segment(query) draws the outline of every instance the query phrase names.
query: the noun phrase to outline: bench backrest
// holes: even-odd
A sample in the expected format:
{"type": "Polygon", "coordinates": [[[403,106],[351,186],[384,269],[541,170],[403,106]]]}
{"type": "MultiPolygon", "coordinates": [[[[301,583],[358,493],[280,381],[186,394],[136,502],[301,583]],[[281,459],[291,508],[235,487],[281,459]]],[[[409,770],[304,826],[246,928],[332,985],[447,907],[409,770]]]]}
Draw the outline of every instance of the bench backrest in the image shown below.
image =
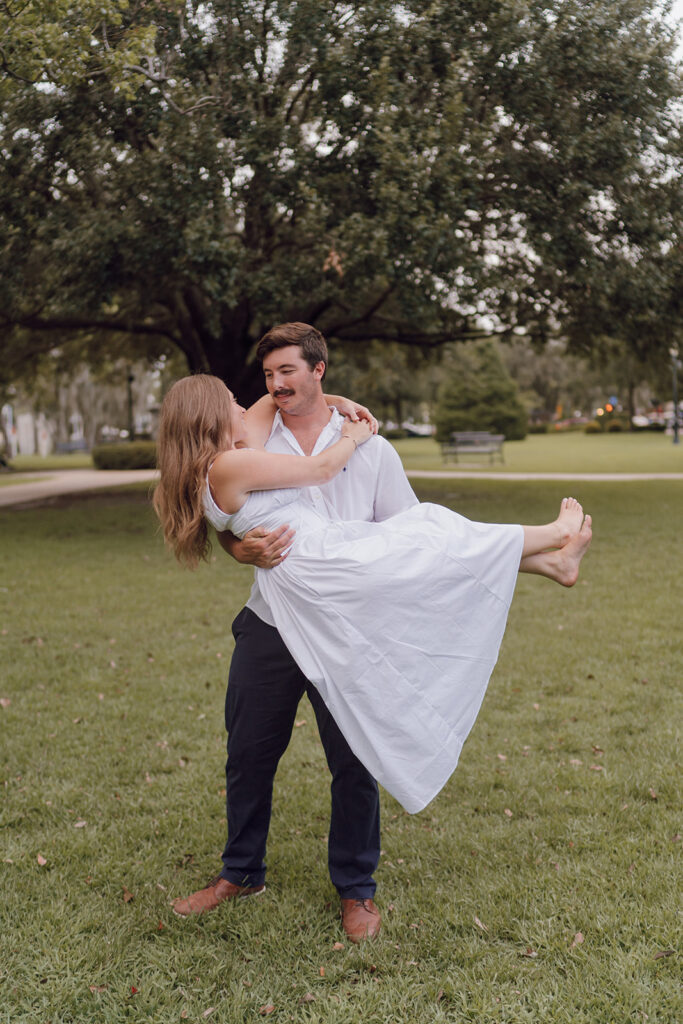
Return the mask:
{"type": "Polygon", "coordinates": [[[457,443],[464,443],[481,441],[484,442],[504,442],[504,435],[491,433],[486,431],[468,431],[466,432],[455,432],[451,435],[451,439],[457,443]]]}

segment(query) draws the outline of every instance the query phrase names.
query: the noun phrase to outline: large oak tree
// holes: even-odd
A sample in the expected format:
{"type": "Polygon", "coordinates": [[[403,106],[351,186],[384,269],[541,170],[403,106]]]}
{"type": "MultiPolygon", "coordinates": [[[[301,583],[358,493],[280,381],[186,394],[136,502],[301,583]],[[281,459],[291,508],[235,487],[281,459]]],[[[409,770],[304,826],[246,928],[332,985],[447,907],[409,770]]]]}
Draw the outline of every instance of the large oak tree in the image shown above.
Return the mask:
{"type": "Polygon", "coordinates": [[[680,265],[681,149],[675,102],[680,95],[671,31],[653,0],[484,0],[341,3],[334,0],[229,0],[54,3],[0,4],[3,74],[0,122],[0,341],[5,375],[54,345],[73,341],[96,354],[98,346],[126,345],[137,352],[179,348],[192,370],[209,370],[228,380],[244,401],[261,389],[253,345],[270,324],[291,318],[316,323],[330,338],[361,342],[376,339],[426,346],[492,332],[524,331],[538,340],[562,330],[578,348],[618,329],[636,346],[662,346],[680,319],[676,264],[680,265]],[[10,16],[33,8],[51,12],[53,27],[36,53],[10,16]]]}

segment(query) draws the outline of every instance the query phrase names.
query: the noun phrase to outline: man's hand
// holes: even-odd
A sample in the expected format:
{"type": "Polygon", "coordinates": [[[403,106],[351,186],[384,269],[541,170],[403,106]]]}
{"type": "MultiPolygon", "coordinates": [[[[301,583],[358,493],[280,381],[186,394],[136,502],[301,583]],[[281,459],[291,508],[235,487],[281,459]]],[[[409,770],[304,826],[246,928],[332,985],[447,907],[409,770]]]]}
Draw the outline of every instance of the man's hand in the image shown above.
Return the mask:
{"type": "Polygon", "coordinates": [[[271,532],[262,527],[252,528],[241,541],[228,532],[216,534],[222,547],[238,562],[255,566],[264,569],[272,568],[280,564],[287,556],[290,547],[296,533],[288,525],[284,525],[271,532]]]}

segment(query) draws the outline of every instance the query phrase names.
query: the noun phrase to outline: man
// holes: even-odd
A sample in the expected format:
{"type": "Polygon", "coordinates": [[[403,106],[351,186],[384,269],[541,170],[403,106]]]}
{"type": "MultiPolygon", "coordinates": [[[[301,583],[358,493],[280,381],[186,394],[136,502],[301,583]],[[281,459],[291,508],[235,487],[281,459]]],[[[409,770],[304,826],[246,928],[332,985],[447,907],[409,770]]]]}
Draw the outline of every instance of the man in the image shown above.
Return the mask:
{"type": "MultiPolygon", "coordinates": [[[[205,888],[174,904],[174,911],[182,916],[207,912],[225,900],[259,894],[265,890],[265,848],[270,819],[273,782],[278,763],[289,742],[299,700],[305,691],[313,707],[332,779],[332,802],[328,849],[329,876],[340,894],[343,929],[352,942],[375,937],[382,923],[373,899],[376,887],[373,875],[380,857],[378,785],[352,752],[315,688],[307,681],[290,655],[274,625],[271,614],[255,582],[249,601],[232,624],[235,643],[226,696],[226,726],[228,733],[228,758],[226,766],[226,799],[228,834],[221,873],[205,888]]],[[[324,337],[314,328],[298,322],[273,327],[260,342],[256,353],[263,366],[267,390],[279,408],[265,449],[275,452],[313,456],[338,440],[344,419],[324,401],[322,386],[328,358],[324,337]]],[[[308,489],[310,500],[321,508],[328,501],[343,520],[381,521],[417,503],[395,450],[383,439],[375,436],[357,449],[346,468],[325,486],[308,489]]],[[[219,535],[220,544],[239,561],[270,569],[284,559],[294,534],[284,525],[277,531],[252,530],[241,542],[228,533],[219,535]]]]}

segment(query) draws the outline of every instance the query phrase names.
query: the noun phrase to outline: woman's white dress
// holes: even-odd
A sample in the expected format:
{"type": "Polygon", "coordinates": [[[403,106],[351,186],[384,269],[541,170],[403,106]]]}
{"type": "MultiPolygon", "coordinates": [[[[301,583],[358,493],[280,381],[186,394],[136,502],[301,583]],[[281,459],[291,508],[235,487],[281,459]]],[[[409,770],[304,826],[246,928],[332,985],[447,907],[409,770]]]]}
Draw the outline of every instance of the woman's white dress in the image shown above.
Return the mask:
{"type": "Polygon", "coordinates": [[[437,504],[419,504],[379,524],[324,517],[296,488],[251,492],[239,512],[229,516],[216,505],[207,483],[205,498],[206,517],[218,531],[229,530],[239,538],[256,525],[272,529],[286,522],[297,531],[288,559],[273,569],[257,571],[259,588],[270,608],[281,637],[307,679],[315,685],[354,753],[378,781],[412,814],[420,810],[439,792],[454,770],[464,742],[476,718],[497,658],[518,573],[524,535],[521,526],[477,523],[437,504]]]}

